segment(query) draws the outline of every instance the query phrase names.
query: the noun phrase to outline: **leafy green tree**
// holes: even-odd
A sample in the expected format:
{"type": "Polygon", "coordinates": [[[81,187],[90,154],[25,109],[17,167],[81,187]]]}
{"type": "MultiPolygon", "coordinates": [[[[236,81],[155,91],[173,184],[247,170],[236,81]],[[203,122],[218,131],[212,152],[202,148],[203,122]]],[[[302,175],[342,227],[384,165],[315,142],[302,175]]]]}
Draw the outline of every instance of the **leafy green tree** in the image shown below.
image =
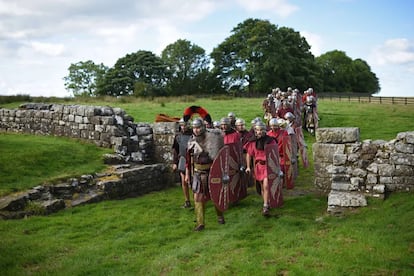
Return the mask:
{"type": "Polygon", "coordinates": [[[184,94],[201,93],[205,92],[206,77],[208,77],[209,67],[209,57],[205,54],[205,50],[187,40],[180,39],[175,42],[167,46],[162,52],[161,57],[168,66],[171,75],[168,84],[171,94],[178,95],[184,94]]]}
{"type": "Polygon", "coordinates": [[[353,73],[352,90],[353,92],[364,93],[375,94],[379,92],[380,88],[379,81],[376,75],[371,70],[370,66],[364,60],[360,59],[355,59],[352,63],[353,73]]]}
{"type": "Polygon", "coordinates": [[[274,75],[274,86],[278,85],[282,88],[285,88],[289,86],[303,89],[303,90],[309,87],[313,87],[316,91],[320,91],[321,85],[321,81],[318,79],[320,75],[319,70],[314,57],[310,50],[311,48],[305,38],[300,35],[300,33],[291,28],[286,27],[282,27],[278,29],[281,39],[281,47],[279,50],[281,53],[281,57],[278,61],[279,67],[281,70],[276,71],[274,75]]]}
{"type": "Polygon", "coordinates": [[[68,69],[70,74],[64,78],[66,90],[70,91],[74,96],[97,96],[97,84],[98,80],[104,76],[108,69],[109,68],[102,64],[95,64],[93,61],[89,60],[84,62],[82,61],[70,65],[68,69]]]}
{"type": "Polygon", "coordinates": [[[347,56],[345,52],[337,50],[334,50],[326,53],[316,58],[316,62],[319,66],[321,70],[321,79],[323,83],[324,91],[329,92],[338,92],[336,93],[352,92],[367,93],[372,94],[378,92],[380,88],[378,79],[374,73],[371,70],[368,64],[361,59],[352,60],[351,58],[347,56]]]}
{"type": "MultiPolygon", "coordinates": [[[[221,81],[227,91],[242,91],[246,86],[249,93],[260,90],[261,79],[258,70],[262,68],[267,59],[280,60],[276,55],[270,56],[271,48],[278,48],[280,40],[277,31],[277,27],[268,21],[256,19],[248,19],[237,25],[232,31],[232,35],[212,50],[211,56],[213,60],[214,67],[213,71],[221,81]]],[[[272,67],[277,70],[278,64],[270,62],[267,67],[272,67]]],[[[270,75],[263,70],[261,75],[270,75]]]]}
{"type": "Polygon", "coordinates": [[[229,91],[234,90],[238,91],[243,90],[247,87],[248,93],[257,92],[266,92],[277,86],[283,88],[290,86],[298,87],[315,86],[318,74],[318,68],[310,51],[310,47],[305,38],[301,37],[299,33],[290,28],[279,28],[266,20],[252,19],[247,19],[232,30],[232,35],[214,49],[211,55],[214,61],[214,67],[213,71],[221,80],[225,88],[229,91]]]}
{"type": "Polygon", "coordinates": [[[124,95],[147,96],[156,96],[165,94],[165,89],[168,78],[168,74],[167,67],[161,58],[149,51],[140,50],[135,53],[128,54],[124,57],[120,58],[112,68],[110,68],[104,78],[98,84],[98,91],[100,95],[120,96],[124,95]]]}
{"type": "Polygon", "coordinates": [[[331,92],[351,92],[352,90],[351,82],[352,76],[352,59],[347,56],[343,51],[335,50],[326,53],[316,58],[317,64],[321,67],[322,76],[321,76],[324,86],[324,91],[331,92]]]}

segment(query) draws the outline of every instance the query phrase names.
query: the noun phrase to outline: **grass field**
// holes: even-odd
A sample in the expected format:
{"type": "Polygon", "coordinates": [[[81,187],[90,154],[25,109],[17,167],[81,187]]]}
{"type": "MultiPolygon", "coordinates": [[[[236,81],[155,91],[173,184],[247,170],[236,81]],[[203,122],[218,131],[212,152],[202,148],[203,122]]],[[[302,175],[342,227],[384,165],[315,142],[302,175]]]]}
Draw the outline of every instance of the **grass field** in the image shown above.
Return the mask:
{"type": "MultiPolygon", "coordinates": [[[[207,207],[205,232],[194,233],[194,212],[179,208],[184,199],[179,187],[174,188],[140,197],[116,201],[108,201],[69,209],[44,217],[31,217],[21,220],[0,221],[0,275],[241,275],[414,275],[414,203],[412,194],[393,194],[387,200],[369,199],[368,207],[351,211],[339,217],[326,215],[327,204],[326,197],[311,193],[300,193],[293,196],[285,196],[284,207],[272,211],[272,217],[266,219],[261,216],[261,199],[253,190],[249,190],[249,196],[226,212],[226,225],[217,224],[211,202],[207,207]]],[[[393,139],[398,132],[414,130],[414,109],[404,106],[327,102],[321,101],[318,108],[322,127],[352,126],[361,127],[361,139],[393,139]]],[[[117,106],[123,108],[138,121],[151,122],[159,112],[179,117],[186,106],[195,104],[204,106],[217,120],[231,111],[249,121],[260,114],[261,99],[204,99],[196,100],[190,99],[159,99],[155,101],[114,102],[96,101],[87,104],[117,106]]],[[[42,169],[34,157],[65,155],[71,151],[61,138],[28,136],[33,138],[24,152],[38,149],[24,174],[20,173],[18,178],[42,169]],[[41,149],[41,143],[48,145],[41,149]]],[[[313,170],[302,168],[296,186],[298,190],[313,189],[313,170]]],[[[87,150],[77,150],[71,158],[77,160],[100,159],[101,150],[93,146],[87,150]]],[[[11,140],[15,140],[14,149],[18,148],[19,139],[9,134],[2,134],[0,141],[0,150],[11,147],[11,140]]],[[[0,168],[4,168],[14,156],[13,150],[7,153],[1,152],[0,168]]],[[[49,171],[61,177],[62,167],[49,165],[49,171]]],[[[310,149],[315,137],[305,134],[310,149]]],[[[73,168],[70,174],[87,170],[83,168],[73,168]]],[[[15,174],[12,165],[7,174],[15,174]]],[[[74,142],[83,148],[90,145],[74,142]]],[[[24,139],[20,144],[29,144],[24,139]]],[[[57,159],[56,163],[66,163],[57,159]]]]}

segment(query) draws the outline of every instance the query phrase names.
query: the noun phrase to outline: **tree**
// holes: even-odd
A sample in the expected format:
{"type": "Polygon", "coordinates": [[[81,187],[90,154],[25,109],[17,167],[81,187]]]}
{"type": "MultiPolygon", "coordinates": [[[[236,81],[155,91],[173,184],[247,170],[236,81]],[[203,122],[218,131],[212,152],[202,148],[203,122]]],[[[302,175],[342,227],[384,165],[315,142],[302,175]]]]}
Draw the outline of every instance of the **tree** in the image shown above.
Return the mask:
{"type": "Polygon", "coordinates": [[[167,46],[162,52],[161,57],[168,66],[170,73],[170,78],[168,84],[168,86],[172,94],[176,95],[185,94],[200,93],[204,92],[206,80],[208,73],[209,59],[205,52],[205,50],[187,40],[180,39],[175,42],[167,46]]]}
{"type": "Polygon", "coordinates": [[[289,86],[306,86],[316,80],[317,70],[313,55],[310,51],[310,47],[305,38],[301,37],[299,33],[290,28],[279,28],[266,20],[252,19],[247,19],[232,30],[232,35],[214,49],[211,56],[214,60],[214,72],[221,80],[224,86],[228,91],[233,89],[239,91],[243,90],[247,87],[249,93],[256,92],[264,92],[269,91],[276,86],[285,88],[289,86]]]}
{"type": "Polygon", "coordinates": [[[379,92],[380,88],[379,81],[376,75],[371,70],[370,66],[364,60],[360,59],[355,59],[357,60],[353,60],[352,65],[353,74],[352,89],[353,92],[365,93],[374,94],[379,92]]]}
{"type": "Polygon", "coordinates": [[[378,92],[380,88],[378,79],[375,74],[371,72],[369,65],[361,59],[352,60],[351,58],[347,56],[345,52],[337,50],[334,50],[326,53],[316,58],[317,63],[321,69],[321,78],[323,83],[324,91],[331,92],[337,92],[342,93],[347,92],[374,93],[378,92]]]}
{"type": "MultiPolygon", "coordinates": [[[[213,71],[218,77],[227,91],[235,90],[240,91],[247,87],[249,92],[261,89],[255,85],[261,82],[258,79],[258,70],[265,61],[267,54],[271,52],[270,48],[278,46],[279,39],[277,37],[277,27],[273,25],[268,21],[256,19],[248,19],[237,25],[232,31],[232,35],[216,47],[211,54],[213,60],[214,67],[213,71]]],[[[273,64],[270,66],[277,66],[277,64],[273,64]]]]}
{"type": "Polygon", "coordinates": [[[120,58],[113,67],[109,69],[102,81],[98,83],[98,91],[100,95],[122,96],[123,95],[150,96],[165,95],[165,88],[168,78],[168,74],[167,67],[161,58],[149,51],[141,50],[135,53],[129,54],[124,57],[120,58]]]}
{"type": "Polygon", "coordinates": [[[69,91],[75,96],[96,96],[97,84],[98,80],[104,76],[108,69],[109,68],[102,64],[95,64],[93,61],[89,60],[84,62],[82,61],[70,65],[68,69],[70,74],[64,78],[65,84],[65,88],[69,91]]]}

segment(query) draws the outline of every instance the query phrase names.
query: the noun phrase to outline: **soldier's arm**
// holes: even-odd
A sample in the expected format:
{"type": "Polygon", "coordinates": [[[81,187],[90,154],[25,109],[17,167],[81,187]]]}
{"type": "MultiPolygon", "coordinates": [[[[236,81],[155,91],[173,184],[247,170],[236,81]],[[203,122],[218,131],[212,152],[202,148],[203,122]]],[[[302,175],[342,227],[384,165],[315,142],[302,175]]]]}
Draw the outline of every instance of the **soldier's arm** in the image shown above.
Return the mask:
{"type": "Polygon", "coordinates": [[[250,173],[251,169],[251,157],[247,152],[246,157],[246,173],[250,173]]]}

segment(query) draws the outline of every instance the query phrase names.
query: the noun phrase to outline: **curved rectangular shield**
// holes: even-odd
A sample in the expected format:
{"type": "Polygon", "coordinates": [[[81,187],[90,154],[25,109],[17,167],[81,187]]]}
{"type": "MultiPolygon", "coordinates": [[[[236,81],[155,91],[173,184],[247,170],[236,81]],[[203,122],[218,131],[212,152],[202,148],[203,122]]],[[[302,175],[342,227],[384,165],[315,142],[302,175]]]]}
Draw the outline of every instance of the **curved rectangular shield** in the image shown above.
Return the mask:
{"type": "Polygon", "coordinates": [[[271,145],[269,144],[265,146],[265,150],[267,161],[267,170],[269,185],[270,193],[270,207],[273,208],[279,207],[283,205],[282,184],[281,174],[281,170],[279,161],[279,157],[278,148],[277,144],[273,144],[271,145]]]}

